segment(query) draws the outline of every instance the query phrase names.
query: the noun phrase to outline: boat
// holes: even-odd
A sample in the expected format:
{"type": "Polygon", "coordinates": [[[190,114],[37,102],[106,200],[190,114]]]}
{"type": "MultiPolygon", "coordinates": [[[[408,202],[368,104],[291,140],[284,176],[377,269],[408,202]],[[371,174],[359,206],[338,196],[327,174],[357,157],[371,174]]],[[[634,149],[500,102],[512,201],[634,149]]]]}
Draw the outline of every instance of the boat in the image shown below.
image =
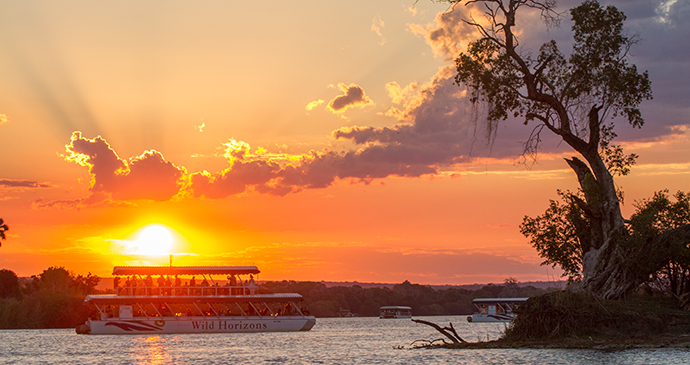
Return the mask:
{"type": "Polygon", "coordinates": [[[315,317],[309,315],[308,311],[297,305],[304,298],[298,293],[260,294],[253,276],[260,272],[256,266],[118,266],[113,269],[114,281],[114,294],[87,295],[83,302],[93,310],[86,322],[75,329],[81,334],[146,334],[263,332],[308,331],[315,325],[315,317]],[[197,277],[204,279],[199,283],[197,277]]]}
{"type": "Polygon", "coordinates": [[[412,311],[411,307],[405,306],[381,306],[380,309],[380,319],[401,318],[412,318],[412,311]]]}
{"type": "Polygon", "coordinates": [[[472,302],[479,312],[466,317],[468,322],[509,322],[513,320],[515,316],[514,310],[521,304],[525,302],[528,298],[476,298],[472,302]]]}

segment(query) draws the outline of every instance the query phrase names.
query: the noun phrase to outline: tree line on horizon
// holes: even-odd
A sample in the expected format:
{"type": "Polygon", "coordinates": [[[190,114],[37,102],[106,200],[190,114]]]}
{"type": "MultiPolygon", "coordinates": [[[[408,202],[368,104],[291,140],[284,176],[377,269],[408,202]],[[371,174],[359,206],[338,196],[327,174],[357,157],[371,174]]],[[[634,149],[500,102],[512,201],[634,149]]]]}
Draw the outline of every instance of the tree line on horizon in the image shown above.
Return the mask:
{"type": "MultiPolygon", "coordinates": [[[[529,286],[520,286],[515,278],[508,278],[503,285],[488,284],[477,290],[454,288],[436,290],[430,286],[415,284],[405,281],[390,288],[381,287],[364,288],[358,285],[327,287],[323,282],[274,281],[264,282],[259,285],[259,293],[297,293],[302,295],[303,299],[302,305],[315,317],[335,317],[348,314],[367,317],[379,316],[379,307],[390,305],[410,306],[414,316],[457,315],[470,314],[476,311],[471,301],[476,298],[529,297],[540,295],[550,290],[529,286]]],[[[12,270],[0,269],[0,329],[16,329],[73,328],[85,321],[91,309],[83,305],[85,295],[114,293],[112,289],[97,290],[101,278],[95,275],[76,275],[63,267],[49,267],[40,274],[27,278],[19,278],[12,270]]]]}
{"type": "Polygon", "coordinates": [[[0,329],[8,329],[67,328],[74,327],[84,321],[90,310],[83,305],[84,295],[97,293],[96,287],[100,281],[99,277],[89,273],[87,276],[77,275],[63,267],[50,267],[39,274],[27,279],[20,279],[12,270],[0,269],[0,329]]]}
{"type": "Polygon", "coordinates": [[[359,285],[328,287],[320,282],[306,282],[286,281],[261,283],[260,289],[268,293],[279,293],[292,292],[301,294],[304,298],[303,304],[315,317],[334,317],[346,315],[350,313],[355,316],[370,317],[378,316],[380,307],[394,305],[411,307],[414,316],[463,315],[475,313],[476,309],[472,303],[473,299],[480,298],[534,297],[556,289],[543,289],[532,286],[520,286],[515,278],[508,278],[503,285],[488,284],[477,290],[473,290],[461,288],[435,289],[429,286],[411,283],[407,280],[400,284],[394,285],[392,289],[387,287],[378,287],[364,288],[359,285]]]}

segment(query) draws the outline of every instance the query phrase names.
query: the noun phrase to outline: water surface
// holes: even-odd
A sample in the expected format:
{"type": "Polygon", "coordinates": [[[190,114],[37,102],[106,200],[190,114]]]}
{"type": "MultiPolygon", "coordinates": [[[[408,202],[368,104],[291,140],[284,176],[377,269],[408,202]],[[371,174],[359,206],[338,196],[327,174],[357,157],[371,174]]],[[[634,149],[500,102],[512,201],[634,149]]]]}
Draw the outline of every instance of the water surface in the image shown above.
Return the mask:
{"type": "MultiPolygon", "coordinates": [[[[71,329],[45,330],[0,330],[0,364],[226,364],[230,363],[253,364],[686,364],[690,358],[690,349],[641,349],[617,351],[541,349],[493,349],[471,350],[419,349],[396,349],[400,346],[408,347],[416,339],[434,339],[443,337],[432,328],[407,319],[349,318],[319,318],[315,327],[310,332],[227,334],[179,334],[149,336],[141,335],[78,335],[71,329]]],[[[416,317],[443,325],[452,322],[460,336],[469,341],[496,339],[504,328],[504,324],[467,323],[464,316],[416,317]]]]}

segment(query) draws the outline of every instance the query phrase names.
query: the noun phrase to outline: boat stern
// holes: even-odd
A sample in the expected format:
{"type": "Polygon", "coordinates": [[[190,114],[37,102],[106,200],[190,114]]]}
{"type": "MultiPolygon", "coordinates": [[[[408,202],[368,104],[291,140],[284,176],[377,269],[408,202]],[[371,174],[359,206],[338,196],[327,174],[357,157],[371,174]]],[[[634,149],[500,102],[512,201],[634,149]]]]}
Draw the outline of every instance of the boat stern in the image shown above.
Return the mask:
{"type": "Polygon", "coordinates": [[[304,325],[300,330],[301,331],[308,331],[312,329],[316,322],[315,317],[306,317],[307,320],[306,321],[304,325]]]}
{"type": "Polygon", "coordinates": [[[90,323],[91,322],[87,321],[83,324],[79,325],[75,328],[77,334],[90,334],[91,332],[91,328],[90,323]]]}

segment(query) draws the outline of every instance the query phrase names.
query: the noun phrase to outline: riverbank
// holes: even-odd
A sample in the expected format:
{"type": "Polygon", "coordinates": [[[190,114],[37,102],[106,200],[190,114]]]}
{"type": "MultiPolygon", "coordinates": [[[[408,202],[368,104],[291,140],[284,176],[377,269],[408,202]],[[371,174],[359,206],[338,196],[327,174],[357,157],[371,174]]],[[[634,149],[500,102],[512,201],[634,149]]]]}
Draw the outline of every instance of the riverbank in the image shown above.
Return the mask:
{"type": "Polygon", "coordinates": [[[610,350],[638,348],[690,348],[690,312],[679,309],[679,302],[667,296],[644,294],[637,294],[623,300],[602,300],[586,294],[567,291],[562,291],[531,298],[516,311],[517,317],[506,329],[504,335],[499,339],[492,341],[436,345],[423,347],[466,348],[484,349],[491,348],[568,348],[610,350]]]}
{"type": "Polygon", "coordinates": [[[669,348],[686,349],[690,349],[690,334],[664,334],[660,335],[627,337],[617,338],[600,338],[602,337],[592,338],[587,337],[581,338],[539,340],[510,341],[502,338],[494,341],[478,342],[472,342],[457,344],[450,344],[430,346],[428,348],[469,349],[498,349],[519,348],[542,349],[589,349],[611,351],[633,349],[669,348]]]}

